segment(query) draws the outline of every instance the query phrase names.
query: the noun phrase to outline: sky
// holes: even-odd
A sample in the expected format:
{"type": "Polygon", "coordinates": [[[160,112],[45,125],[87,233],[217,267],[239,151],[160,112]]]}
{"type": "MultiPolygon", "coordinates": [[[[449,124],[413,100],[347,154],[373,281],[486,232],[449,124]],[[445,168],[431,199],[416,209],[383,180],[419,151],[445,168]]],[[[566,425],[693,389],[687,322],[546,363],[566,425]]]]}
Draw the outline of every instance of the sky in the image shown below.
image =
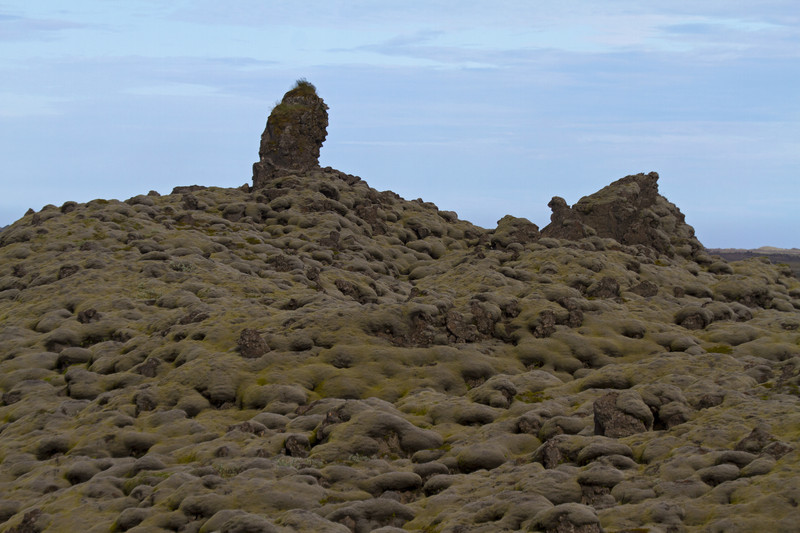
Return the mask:
{"type": "Polygon", "coordinates": [[[300,77],[313,83],[330,108],[328,133],[319,164],[360,176],[378,190],[392,190],[408,199],[421,198],[488,229],[506,214],[526,218],[543,228],[550,220],[549,199],[561,195],[570,205],[626,174],[657,171],[661,193],[680,208],[706,247],[800,247],[800,4],[795,0],[550,1],[512,0],[303,0],[124,0],[0,0],[0,227],[43,205],[106,198],[124,199],[153,190],[165,195],[178,185],[234,187],[250,182],[268,112],[300,77]]]}

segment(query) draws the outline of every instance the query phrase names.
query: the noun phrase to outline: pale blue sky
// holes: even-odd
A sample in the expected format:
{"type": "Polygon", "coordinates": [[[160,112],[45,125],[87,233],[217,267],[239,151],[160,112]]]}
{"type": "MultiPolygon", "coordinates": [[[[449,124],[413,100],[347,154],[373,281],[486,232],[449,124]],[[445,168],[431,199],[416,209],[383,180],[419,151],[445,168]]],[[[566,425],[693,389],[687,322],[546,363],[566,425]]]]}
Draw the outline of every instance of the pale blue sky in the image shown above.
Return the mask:
{"type": "Polygon", "coordinates": [[[249,182],[268,111],[298,77],[310,80],[330,107],[330,124],[320,163],[363,177],[372,187],[434,202],[483,227],[493,227],[504,214],[528,218],[543,228],[549,221],[548,199],[558,194],[570,203],[629,173],[659,171],[661,192],[680,207],[706,247],[800,246],[800,5],[794,0],[749,2],[711,1],[394,1],[142,0],[0,1],[0,227],[20,217],[27,208],[97,198],[127,198],[153,189],[166,194],[176,185],[200,184],[230,187],[249,182]]]}

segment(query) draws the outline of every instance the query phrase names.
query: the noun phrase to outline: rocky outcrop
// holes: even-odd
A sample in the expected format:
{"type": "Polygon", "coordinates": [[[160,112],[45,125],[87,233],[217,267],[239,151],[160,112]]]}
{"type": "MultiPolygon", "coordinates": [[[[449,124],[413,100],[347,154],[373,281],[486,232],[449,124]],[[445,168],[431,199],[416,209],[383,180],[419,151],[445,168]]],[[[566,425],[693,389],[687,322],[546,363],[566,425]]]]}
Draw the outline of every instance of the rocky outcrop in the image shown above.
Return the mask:
{"type": "Polygon", "coordinates": [[[507,215],[498,221],[498,225],[491,235],[491,244],[493,248],[506,249],[511,243],[526,244],[536,242],[540,236],[539,228],[535,224],[524,218],[519,218],[507,215]]]}
{"type": "MultiPolygon", "coordinates": [[[[693,228],[685,222],[685,217],[676,206],[658,193],[658,173],[652,172],[627,176],[580,200],[571,208],[562,197],[555,196],[548,204],[552,211],[551,223],[540,232],[538,227],[526,219],[507,216],[500,221],[490,237],[492,247],[504,249],[511,243],[527,244],[535,242],[541,237],[569,240],[578,240],[590,237],[612,238],[624,245],[645,245],[666,256],[679,255],[696,260],[704,248],[695,237],[693,228]]],[[[267,188],[273,179],[292,174],[299,175],[319,168],[319,151],[326,138],[328,125],[327,106],[317,94],[315,85],[300,79],[271,112],[261,139],[258,162],[253,165],[253,188],[261,189],[267,188]]]]}
{"type": "Polygon", "coordinates": [[[633,391],[624,391],[620,392],[610,392],[594,401],[593,405],[595,429],[595,434],[615,438],[625,437],[652,429],[654,418],[649,408],[638,393],[633,391]]]}
{"type": "Polygon", "coordinates": [[[548,205],[552,210],[551,223],[541,231],[543,237],[573,240],[594,236],[614,239],[624,245],[644,245],[652,248],[661,254],[672,256],[676,254],[686,257],[694,257],[704,248],[695,237],[693,228],[685,222],[685,218],[678,208],[658,193],[658,173],[653,172],[646,174],[629,175],[580,200],[570,208],[562,197],[554,197],[548,205]]]}
{"type": "Polygon", "coordinates": [[[261,143],[259,152],[260,160],[253,165],[253,188],[261,188],[272,179],[281,175],[302,173],[320,167],[318,162],[320,149],[327,135],[328,118],[327,113],[328,107],[317,94],[315,86],[304,80],[299,80],[293,89],[287,92],[280,103],[272,110],[261,138],[261,143]]]}

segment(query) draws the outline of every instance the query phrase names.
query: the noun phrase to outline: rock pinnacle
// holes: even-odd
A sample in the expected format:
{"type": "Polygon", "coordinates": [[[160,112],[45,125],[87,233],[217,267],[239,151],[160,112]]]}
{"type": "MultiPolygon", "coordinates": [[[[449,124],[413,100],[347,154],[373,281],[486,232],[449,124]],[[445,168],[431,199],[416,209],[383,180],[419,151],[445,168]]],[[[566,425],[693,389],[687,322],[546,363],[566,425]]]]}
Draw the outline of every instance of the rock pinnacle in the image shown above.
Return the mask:
{"type": "Polygon", "coordinates": [[[327,135],[328,118],[327,113],[328,107],[318,95],[313,84],[303,79],[297,81],[294,87],[286,93],[281,101],[271,112],[261,139],[259,154],[260,160],[253,165],[253,188],[261,188],[270,180],[281,175],[301,173],[318,167],[320,149],[327,135]]]}

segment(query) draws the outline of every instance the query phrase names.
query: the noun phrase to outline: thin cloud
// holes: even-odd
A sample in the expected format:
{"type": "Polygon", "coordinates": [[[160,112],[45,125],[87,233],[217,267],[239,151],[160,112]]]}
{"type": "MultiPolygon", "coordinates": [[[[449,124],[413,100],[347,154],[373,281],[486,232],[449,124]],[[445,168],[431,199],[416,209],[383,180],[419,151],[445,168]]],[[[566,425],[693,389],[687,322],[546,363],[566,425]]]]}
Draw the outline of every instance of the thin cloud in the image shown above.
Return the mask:
{"type": "Polygon", "coordinates": [[[450,147],[463,148],[467,142],[469,146],[484,145],[499,145],[507,142],[507,138],[478,138],[445,140],[439,141],[434,140],[400,141],[364,140],[347,140],[336,142],[340,145],[369,146],[390,147],[396,148],[409,147],[450,147]]]}
{"type": "Polygon", "coordinates": [[[275,63],[244,57],[199,58],[178,56],[157,58],[136,56],[111,57],[35,58],[13,68],[4,69],[5,79],[0,86],[0,90],[21,96],[0,102],[0,106],[10,109],[5,113],[8,117],[16,107],[29,110],[37,107],[43,110],[51,109],[55,103],[70,101],[85,101],[99,98],[108,99],[120,94],[190,96],[206,95],[235,96],[252,96],[257,94],[258,85],[275,63]],[[59,80],[58,98],[48,98],[46,95],[54,80],[59,80]],[[30,105],[18,106],[20,101],[31,102],[30,105]],[[43,105],[35,106],[31,104],[41,101],[43,105]],[[31,87],[37,87],[37,91],[31,91],[31,87]],[[42,97],[33,96],[42,92],[42,97]]]}
{"type": "Polygon", "coordinates": [[[65,100],[61,98],[41,95],[4,92],[0,92],[0,118],[14,118],[44,116],[50,116],[60,114],[60,106],[65,100]]]}
{"type": "Polygon", "coordinates": [[[183,97],[206,96],[216,96],[220,94],[218,88],[206,85],[187,83],[168,83],[157,85],[145,85],[130,88],[123,92],[130,94],[144,96],[178,96],[183,97]]]}
{"type": "Polygon", "coordinates": [[[91,27],[91,25],[66,20],[54,19],[31,18],[11,15],[0,15],[0,41],[27,41],[50,40],[58,38],[60,33],[67,30],[77,30],[91,27]]]}

